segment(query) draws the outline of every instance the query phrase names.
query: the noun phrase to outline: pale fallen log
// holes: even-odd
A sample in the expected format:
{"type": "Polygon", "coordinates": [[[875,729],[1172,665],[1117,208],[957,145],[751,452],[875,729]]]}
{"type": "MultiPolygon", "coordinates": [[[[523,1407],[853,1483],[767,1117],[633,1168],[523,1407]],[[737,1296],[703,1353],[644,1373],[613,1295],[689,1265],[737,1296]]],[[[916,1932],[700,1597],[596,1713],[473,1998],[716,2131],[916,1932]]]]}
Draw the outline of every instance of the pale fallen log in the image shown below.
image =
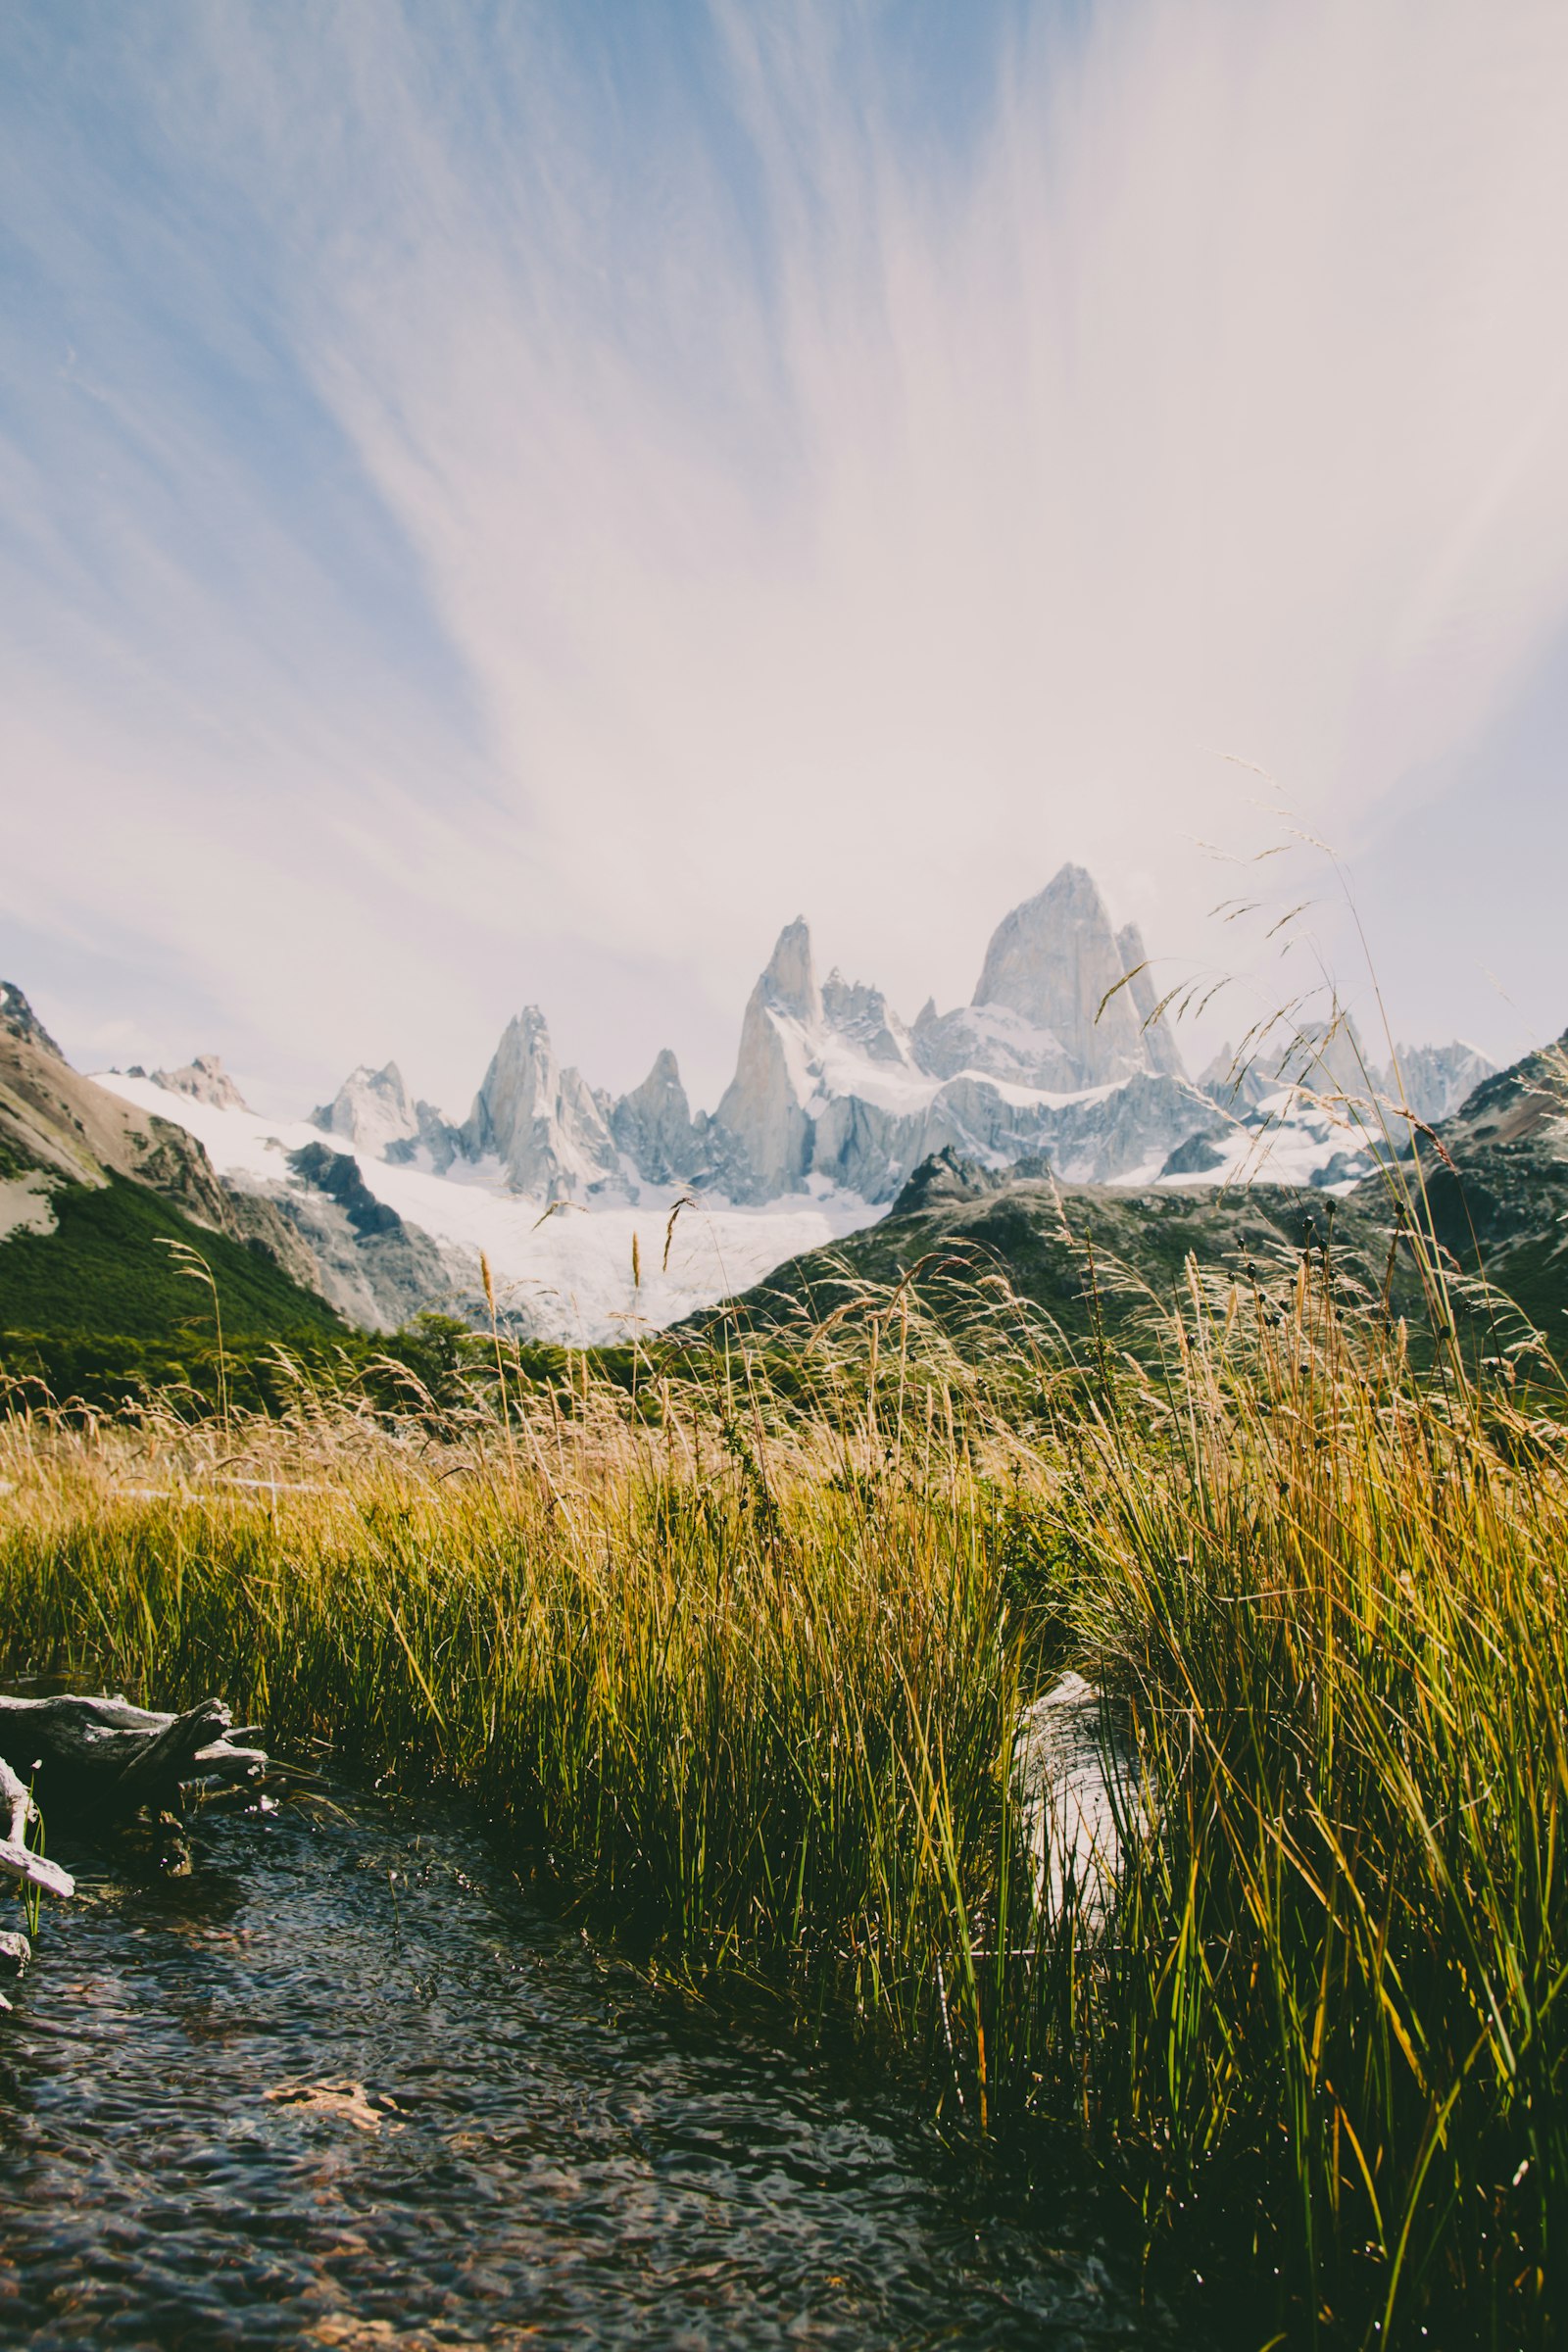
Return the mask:
{"type": "Polygon", "coordinates": [[[0,1872],[62,1898],[69,1898],[74,1894],[74,1880],[71,1874],[46,1857],[34,1852],[20,1841],[0,1840],[0,1872]]]}
{"type": "Polygon", "coordinates": [[[1071,1890],[1080,1922],[1093,1930],[1102,1929],[1109,1920],[1121,1872],[1126,1831],[1141,1806],[1136,1764],[1111,1727],[1100,1692],[1081,1675],[1070,1672],[1021,1713],[1013,1746],[1014,1785],[1035,1873],[1037,1899],[1049,1920],[1060,1918],[1071,1890]]]}
{"type": "Polygon", "coordinates": [[[74,1883],[70,1874],[25,1845],[25,1829],[38,1812],[26,1786],[0,1757],[0,1810],[7,1816],[9,1825],[5,1838],[0,1840],[0,1871],[64,1898],[74,1894],[74,1883]]]}
{"type": "Polygon", "coordinates": [[[174,1807],[181,1785],[205,1780],[224,1784],[259,1782],[268,1766],[266,1752],[243,1744],[257,1727],[233,1727],[229,1707],[212,1698],[179,1715],[135,1708],[123,1699],[69,1695],[46,1698],[0,1696],[0,1755],[26,1771],[44,1807],[110,1817],[124,1816],[146,1806],[158,1811],[174,1807]]]}

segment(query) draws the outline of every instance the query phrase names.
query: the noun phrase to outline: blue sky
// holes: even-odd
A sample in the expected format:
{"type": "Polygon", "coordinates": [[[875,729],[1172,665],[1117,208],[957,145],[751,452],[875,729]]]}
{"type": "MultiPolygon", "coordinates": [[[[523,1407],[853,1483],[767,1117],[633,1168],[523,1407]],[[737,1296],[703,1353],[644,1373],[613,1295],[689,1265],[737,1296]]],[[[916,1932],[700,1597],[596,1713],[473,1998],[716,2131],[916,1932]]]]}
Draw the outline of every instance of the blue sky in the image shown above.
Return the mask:
{"type": "MultiPolygon", "coordinates": [[[[1568,221],[1568,21],[1558,6],[1393,0],[1119,0],[1117,7],[640,0],[638,5],[31,5],[0,20],[0,741],[6,800],[0,959],[85,1066],[217,1050],[276,1108],[328,1092],[350,1062],[397,1056],[417,1089],[461,1111],[509,1012],[535,999],[595,1082],[624,1087],[670,1042],[704,1101],[722,1083],[745,993],[782,921],[806,911],[824,958],[880,983],[906,1011],[968,996],[993,923],[1073,856],[1179,973],[1237,968],[1193,1054],[1286,990],[1258,917],[1227,928],[1204,918],[1245,873],[1211,855],[1294,844],[1256,871],[1266,909],[1336,887],[1293,825],[1341,850],[1402,1035],[1469,1034],[1499,1059],[1568,1023],[1560,895],[1568,829],[1568,334],[1560,295],[1568,221]]],[[[1344,919],[1325,903],[1293,955],[1359,981],[1344,919]]]]}

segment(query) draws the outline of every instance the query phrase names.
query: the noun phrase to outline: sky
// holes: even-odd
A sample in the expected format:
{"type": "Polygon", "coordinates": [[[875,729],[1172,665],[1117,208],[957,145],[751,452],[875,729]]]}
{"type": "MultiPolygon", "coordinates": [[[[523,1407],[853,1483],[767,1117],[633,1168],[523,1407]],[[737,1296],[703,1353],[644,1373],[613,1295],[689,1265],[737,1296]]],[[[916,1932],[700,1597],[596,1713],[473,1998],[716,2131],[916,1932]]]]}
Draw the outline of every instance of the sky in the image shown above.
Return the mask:
{"type": "Polygon", "coordinates": [[[804,912],[822,962],[882,986],[904,1013],[968,1000],[996,921],[1070,858],[1097,874],[1117,921],[1139,921],[1164,986],[1227,984],[1188,1034],[1190,1060],[1324,974],[1368,1014],[1363,934],[1396,1030],[1414,1040],[1464,1034],[1501,1061],[1568,1025],[1568,12],[1552,0],[325,0],[306,11],[256,0],[10,0],[0,28],[0,959],[81,1067],[220,1053],[264,1109],[322,1100],[353,1063],[397,1058],[414,1089],[462,1115],[506,1018],[537,1001],[564,1057],[618,1091],[672,1044],[696,1101],[711,1104],[730,1070],[744,999],[782,924],[804,912]]]}

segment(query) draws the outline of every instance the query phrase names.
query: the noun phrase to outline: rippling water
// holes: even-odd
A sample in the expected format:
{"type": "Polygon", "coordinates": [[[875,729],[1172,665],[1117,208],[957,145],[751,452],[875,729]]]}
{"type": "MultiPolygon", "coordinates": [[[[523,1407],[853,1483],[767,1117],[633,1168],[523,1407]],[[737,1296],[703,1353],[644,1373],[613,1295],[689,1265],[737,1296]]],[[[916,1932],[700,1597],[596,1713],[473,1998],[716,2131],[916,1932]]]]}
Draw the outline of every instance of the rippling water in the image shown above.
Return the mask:
{"type": "Polygon", "coordinates": [[[33,1968],[0,2026],[4,2213],[0,2234],[0,2343],[45,2346],[1148,2346],[1163,2340],[1094,2250],[1093,2210],[1037,2193],[1004,2195],[950,2162],[928,2131],[873,2086],[681,2004],[531,1907],[481,1836],[456,1812],[406,1818],[372,1798],[336,1795],[333,1810],[293,1803],[269,1818],[205,1818],[190,1877],[162,1878],[114,1849],[61,1856],[81,1866],[79,1904],[50,1908],[33,1968]],[[324,2082],[338,2085],[323,2106],[297,2094],[324,2082]]]}

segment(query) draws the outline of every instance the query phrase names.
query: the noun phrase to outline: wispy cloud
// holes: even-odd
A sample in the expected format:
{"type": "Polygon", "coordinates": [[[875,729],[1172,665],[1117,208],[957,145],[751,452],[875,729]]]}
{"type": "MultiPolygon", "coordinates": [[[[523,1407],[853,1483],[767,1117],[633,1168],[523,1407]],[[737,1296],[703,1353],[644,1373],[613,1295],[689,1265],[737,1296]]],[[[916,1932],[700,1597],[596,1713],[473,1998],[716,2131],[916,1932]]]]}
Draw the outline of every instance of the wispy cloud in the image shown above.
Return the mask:
{"type": "Polygon", "coordinates": [[[406,1052],[419,1083],[460,1095],[504,1009],[539,994],[593,1072],[624,1083],[668,1033],[713,1085],[742,992],[779,922],[805,907],[824,942],[906,1001],[966,993],[990,923],[1066,855],[1085,858],[1152,934],[1186,945],[1210,883],[1189,842],[1244,823],[1226,749],[1259,760],[1352,848],[1418,780],[1488,738],[1568,615],[1568,330],[1556,296],[1568,212],[1568,27],[1557,6],[1193,0],[1069,14],[818,7],[432,13],[346,3],[306,16],[239,5],[145,19],[22,13],[12,30],[9,187],[19,288],[0,396],[9,769],[24,781],[1,892],[45,953],[113,924],[121,960],[163,972],[157,1017],[229,1022],[252,1059],[315,1081],[361,1053],[406,1052]]]}

